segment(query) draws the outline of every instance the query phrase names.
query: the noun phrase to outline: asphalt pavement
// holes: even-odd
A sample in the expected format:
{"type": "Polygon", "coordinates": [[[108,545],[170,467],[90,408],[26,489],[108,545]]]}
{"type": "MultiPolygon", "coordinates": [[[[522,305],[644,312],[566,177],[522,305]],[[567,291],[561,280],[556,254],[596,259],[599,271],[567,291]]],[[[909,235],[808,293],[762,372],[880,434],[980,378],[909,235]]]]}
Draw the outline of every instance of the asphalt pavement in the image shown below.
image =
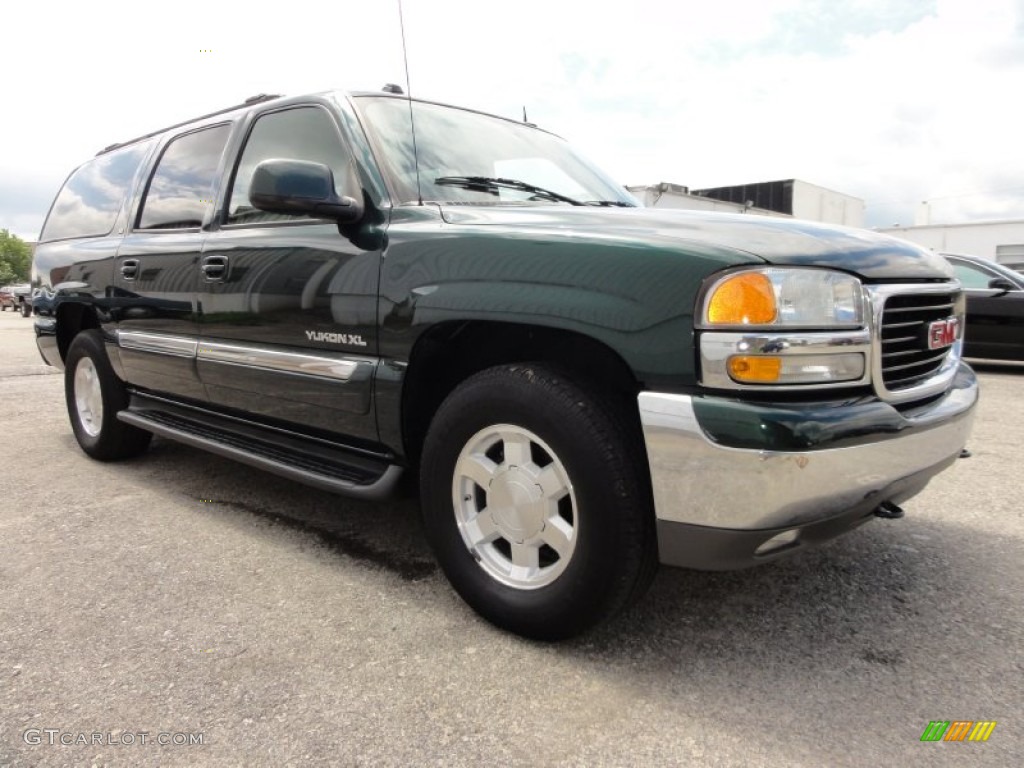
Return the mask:
{"type": "Polygon", "coordinates": [[[645,600],[615,623],[566,644],[539,644],[502,633],[476,617],[449,588],[424,543],[415,500],[375,505],[338,498],[159,438],[142,458],[118,464],[97,464],[77,449],[65,413],[62,376],[41,364],[28,320],[5,311],[0,322],[0,766],[47,765],[261,765],[898,766],[1024,765],[1024,366],[982,366],[983,389],[969,459],[961,460],[909,503],[902,521],[875,520],[824,548],[742,573],[707,573],[662,569],[645,600]],[[932,720],[996,721],[988,742],[921,742],[921,734],[932,720]]]}

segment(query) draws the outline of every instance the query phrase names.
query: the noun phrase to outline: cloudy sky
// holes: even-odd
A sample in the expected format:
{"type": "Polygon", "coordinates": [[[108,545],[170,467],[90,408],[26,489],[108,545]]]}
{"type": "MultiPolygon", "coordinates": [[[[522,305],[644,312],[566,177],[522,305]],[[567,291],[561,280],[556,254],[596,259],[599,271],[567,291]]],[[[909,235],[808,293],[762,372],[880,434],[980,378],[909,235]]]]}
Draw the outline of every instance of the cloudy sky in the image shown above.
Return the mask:
{"type": "MultiPolygon", "coordinates": [[[[928,200],[933,223],[1024,216],[1024,0],[515,0],[403,0],[413,95],[519,118],[525,105],[530,120],[567,138],[623,184],[674,182],[695,188],[796,177],[865,199],[868,226],[912,223],[919,204],[928,200]]],[[[387,82],[404,82],[397,0],[306,0],[280,3],[192,2],[24,0],[6,5],[0,56],[4,99],[0,117],[0,226],[33,240],[65,174],[101,147],[266,92],[293,94],[330,88],[376,89],[387,82]]]]}

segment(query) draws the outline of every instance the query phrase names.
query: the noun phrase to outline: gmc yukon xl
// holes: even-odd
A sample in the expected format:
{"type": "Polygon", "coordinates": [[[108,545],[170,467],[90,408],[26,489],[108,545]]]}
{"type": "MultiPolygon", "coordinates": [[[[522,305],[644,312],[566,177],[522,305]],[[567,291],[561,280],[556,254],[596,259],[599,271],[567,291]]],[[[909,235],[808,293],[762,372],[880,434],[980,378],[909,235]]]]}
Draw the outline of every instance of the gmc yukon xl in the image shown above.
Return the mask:
{"type": "Polygon", "coordinates": [[[535,638],[566,638],[608,618],[643,594],[658,564],[707,569],[739,568],[772,560],[827,540],[878,516],[889,517],[959,456],[969,434],[978,390],[975,375],[960,359],[964,296],[946,261],[911,244],[870,232],[779,218],[646,209],[557,136],[525,123],[390,93],[324,93],[291,98],[264,97],[104,149],[70,175],[51,206],[33,262],[33,298],[38,345],[46,362],[64,369],[71,428],[85,453],[103,462],[142,454],[155,433],[339,494],[376,501],[395,493],[402,475],[417,478],[426,535],[450,583],[477,612],[501,627],[535,638]]]}

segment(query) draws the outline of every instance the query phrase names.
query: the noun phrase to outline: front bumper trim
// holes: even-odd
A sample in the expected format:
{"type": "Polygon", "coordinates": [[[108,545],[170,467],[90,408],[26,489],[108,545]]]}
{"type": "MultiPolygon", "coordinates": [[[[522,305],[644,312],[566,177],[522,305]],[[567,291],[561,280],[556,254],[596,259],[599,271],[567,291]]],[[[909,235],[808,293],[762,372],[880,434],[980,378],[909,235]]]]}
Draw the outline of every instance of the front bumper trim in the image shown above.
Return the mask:
{"type": "MultiPolygon", "coordinates": [[[[831,448],[826,445],[799,452],[730,447],[711,440],[700,424],[692,395],[640,392],[638,403],[649,462],[662,563],[709,568],[707,559],[685,544],[685,536],[668,534],[691,528],[691,533],[703,532],[717,540],[732,533],[748,542],[727,559],[734,568],[757,561],[752,555],[759,546],[781,532],[826,524],[806,537],[807,542],[823,538],[820,534],[836,529],[834,535],[866,519],[882,502],[902,503],[922,490],[933,476],[952,464],[970,434],[978,392],[976,377],[967,366],[962,364],[954,386],[940,399],[906,416],[893,412],[902,429],[880,432],[874,441],[862,435],[858,444],[831,448]],[[830,521],[847,521],[850,525],[826,525],[830,521]]],[[[851,404],[851,419],[856,419],[856,406],[851,404]]],[[[716,404],[728,409],[728,399],[716,404]]]]}

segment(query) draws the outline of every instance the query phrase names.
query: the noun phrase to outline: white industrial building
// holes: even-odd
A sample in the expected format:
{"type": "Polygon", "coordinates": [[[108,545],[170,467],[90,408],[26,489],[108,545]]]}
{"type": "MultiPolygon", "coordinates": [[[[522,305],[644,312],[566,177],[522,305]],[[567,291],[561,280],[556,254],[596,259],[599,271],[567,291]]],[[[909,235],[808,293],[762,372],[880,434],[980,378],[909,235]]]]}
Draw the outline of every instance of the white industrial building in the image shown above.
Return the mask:
{"type": "MultiPolygon", "coordinates": [[[[628,186],[628,190],[647,207],[657,208],[706,210],[773,216],[783,216],[854,227],[864,227],[865,203],[861,199],[796,179],[785,180],[692,190],[680,184],[666,183],[628,186]]],[[[907,240],[938,252],[970,254],[989,258],[1024,272],[1024,219],[947,224],[926,224],[928,213],[924,207],[915,226],[875,228],[880,232],[907,240]]]]}
{"type": "Polygon", "coordinates": [[[709,210],[775,216],[786,216],[854,227],[864,227],[865,204],[863,200],[796,179],[783,180],[691,190],[682,185],[667,183],[627,187],[646,207],[709,210]]]}
{"type": "Polygon", "coordinates": [[[756,207],[719,200],[690,193],[685,185],[663,182],[658,184],[629,186],[626,188],[648,208],[707,210],[729,213],[751,213],[761,215],[786,217],[786,214],[756,207]]]}
{"type": "Polygon", "coordinates": [[[925,224],[912,226],[879,228],[878,231],[908,240],[938,252],[969,254],[989,258],[1017,269],[1024,269],[1024,220],[998,220],[951,224],[925,224]]]}

